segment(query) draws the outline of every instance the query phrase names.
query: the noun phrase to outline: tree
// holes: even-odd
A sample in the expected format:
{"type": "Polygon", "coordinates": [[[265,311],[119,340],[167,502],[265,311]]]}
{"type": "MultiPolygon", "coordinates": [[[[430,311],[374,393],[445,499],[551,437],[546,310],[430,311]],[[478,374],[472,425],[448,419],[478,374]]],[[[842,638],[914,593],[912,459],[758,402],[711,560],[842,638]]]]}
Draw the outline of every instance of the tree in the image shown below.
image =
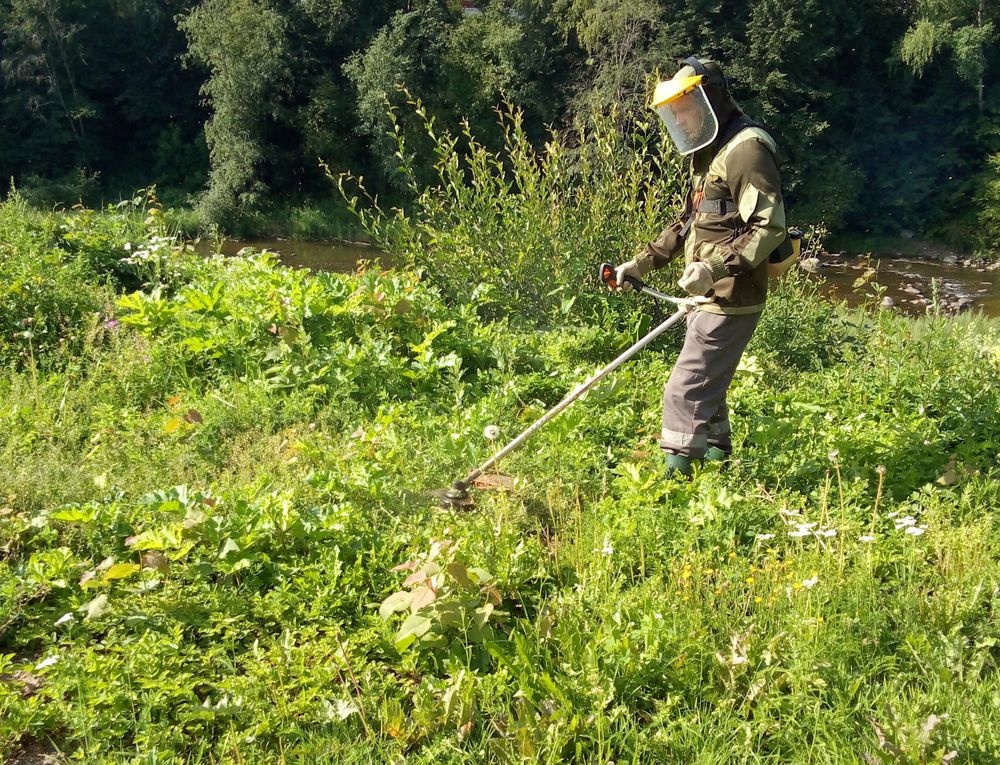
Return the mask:
{"type": "Polygon", "coordinates": [[[524,110],[528,134],[542,136],[544,123],[559,120],[565,103],[564,86],[570,70],[563,62],[564,47],[556,27],[549,22],[545,4],[531,0],[512,3],[491,2],[481,14],[463,14],[459,8],[439,0],[418,0],[409,11],[398,11],[363,50],[352,56],[343,68],[355,88],[359,131],[367,135],[386,181],[395,179],[396,145],[388,133],[399,128],[416,153],[417,165],[413,168],[419,178],[429,179],[434,156],[420,120],[405,103],[410,97],[419,99],[440,128],[458,132],[461,120],[469,120],[479,140],[497,147],[502,139],[495,111],[506,103],[524,110]],[[390,107],[397,111],[391,120],[388,114],[390,107]]]}
{"type": "Polygon", "coordinates": [[[150,161],[168,147],[173,157],[165,169],[188,167],[187,177],[163,175],[170,182],[199,184],[198,166],[205,161],[198,138],[204,115],[198,112],[197,85],[180,67],[178,58],[186,43],[174,24],[174,15],[185,10],[192,0],[0,0],[0,72],[0,169],[5,179],[15,175],[22,188],[35,184],[39,202],[74,201],[79,197],[61,179],[105,179],[104,192],[116,190],[129,195],[137,185],[148,185],[150,161]],[[45,197],[46,183],[59,198],[45,197]]]}
{"type": "Polygon", "coordinates": [[[986,54],[988,47],[997,40],[997,25],[1000,21],[1000,11],[995,3],[984,0],[917,0],[915,20],[900,43],[900,55],[904,63],[919,77],[928,65],[943,50],[950,49],[956,73],[963,80],[976,88],[979,111],[984,109],[986,54]]]}
{"type": "Polygon", "coordinates": [[[63,163],[67,155],[78,158],[82,152],[87,129],[87,121],[95,112],[78,85],[82,55],[80,33],[85,27],[81,19],[86,9],[73,0],[11,0],[2,11],[3,54],[0,65],[5,81],[13,90],[5,100],[8,113],[23,108],[23,115],[32,121],[18,120],[21,124],[14,134],[28,142],[26,160],[33,155],[40,158],[48,154],[59,156],[63,163]]]}
{"type": "Polygon", "coordinates": [[[281,129],[283,96],[288,90],[292,75],[287,18],[267,0],[206,0],[181,20],[181,27],[188,36],[190,59],[204,66],[211,73],[201,90],[213,112],[205,129],[211,160],[209,187],[202,201],[202,208],[208,219],[219,221],[230,219],[239,212],[257,206],[267,194],[266,170],[274,155],[269,149],[273,133],[281,129]]]}

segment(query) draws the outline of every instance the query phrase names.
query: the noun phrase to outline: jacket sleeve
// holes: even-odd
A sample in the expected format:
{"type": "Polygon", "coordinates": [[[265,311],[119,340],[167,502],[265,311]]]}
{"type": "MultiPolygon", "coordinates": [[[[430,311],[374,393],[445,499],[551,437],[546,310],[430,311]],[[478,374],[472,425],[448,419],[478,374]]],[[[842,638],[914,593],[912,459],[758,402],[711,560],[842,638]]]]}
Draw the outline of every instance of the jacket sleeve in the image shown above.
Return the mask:
{"type": "Polygon", "coordinates": [[[726,160],[727,183],[738,206],[739,214],[748,227],[734,241],[724,244],[705,244],[699,248],[698,259],[710,267],[714,280],[754,270],[779,246],[786,236],[786,222],[777,164],[773,155],[767,146],[758,140],[747,140],[733,148],[726,160]]]}
{"type": "Polygon", "coordinates": [[[648,243],[638,252],[635,259],[640,268],[646,271],[662,268],[673,260],[683,251],[683,238],[680,234],[683,224],[681,220],[662,230],[656,240],[648,243]]]}

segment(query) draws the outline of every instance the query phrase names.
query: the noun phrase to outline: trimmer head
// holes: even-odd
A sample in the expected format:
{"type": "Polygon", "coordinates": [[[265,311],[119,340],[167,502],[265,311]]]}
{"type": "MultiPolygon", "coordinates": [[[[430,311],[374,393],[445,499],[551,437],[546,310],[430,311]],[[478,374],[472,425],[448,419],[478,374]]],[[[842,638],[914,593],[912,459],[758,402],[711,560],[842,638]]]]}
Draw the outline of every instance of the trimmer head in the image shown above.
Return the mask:
{"type": "Polygon", "coordinates": [[[435,497],[443,508],[448,509],[467,509],[473,507],[474,503],[468,490],[470,485],[463,481],[456,481],[448,488],[434,490],[430,492],[431,496],[435,497]]]}

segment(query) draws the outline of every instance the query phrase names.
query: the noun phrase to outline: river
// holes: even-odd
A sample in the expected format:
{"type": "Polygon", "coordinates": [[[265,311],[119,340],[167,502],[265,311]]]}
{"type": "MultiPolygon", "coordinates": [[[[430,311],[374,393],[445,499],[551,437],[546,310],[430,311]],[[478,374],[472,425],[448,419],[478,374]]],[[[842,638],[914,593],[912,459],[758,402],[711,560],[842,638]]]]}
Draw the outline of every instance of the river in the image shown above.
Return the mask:
{"type": "MultiPolygon", "coordinates": [[[[881,289],[880,296],[891,309],[911,315],[922,315],[932,300],[936,288],[939,301],[946,312],[955,313],[965,310],[980,310],[988,316],[1000,317],[1000,270],[931,260],[903,258],[860,258],[825,255],[808,263],[808,277],[818,283],[823,294],[835,300],[844,300],[853,305],[858,305],[873,294],[872,284],[860,290],[853,286],[870,268],[876,270],[873,280],[881,289]]],[[[247,247],[275,252],[284,264],[295,267],[342,272],[353,270],[360,260],[374,260],[385,266],[390,265],[391,256],[361,243],[315,242],[287,239],[256,239],[252,240],[226,240],[222,246],[222,253],[234,256],[247,247]]],[[[204,253],[211,251],[210,243],[202,241],[197,249],[204,253]]]]}

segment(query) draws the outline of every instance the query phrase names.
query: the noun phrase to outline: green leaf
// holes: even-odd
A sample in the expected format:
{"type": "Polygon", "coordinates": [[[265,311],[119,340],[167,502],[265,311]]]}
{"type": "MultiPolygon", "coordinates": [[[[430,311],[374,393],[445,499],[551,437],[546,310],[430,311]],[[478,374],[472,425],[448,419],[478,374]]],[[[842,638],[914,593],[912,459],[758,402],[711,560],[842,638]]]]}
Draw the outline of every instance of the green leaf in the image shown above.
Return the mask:
{"type": "Polygon", "coordinates": [[[380,606],[379,611],[381,617],[386,620],[394,613],[405,610],[409,608],[412,600],[412,593],[408,591],[399,591],[391,595],[384,600],[380,606]]]}
{"type": "Polygon", "coordinates": [[[103,578],[106,581],[118,580],[127,578],[140,571],[141,569],[140,565],[135,563],[118,563],[113,565],[104,573],[103,578]]]}
{"type": "Polygon", "coordinates": [[[408,646],[414,638],[419,639],[428,633],[434,623],[427,617],[414,614],[408,617],[399,630],[395,638],[397,646],[404,641],[408,646]]]}
{"type": "Polygon", "coordinates": [[[110,609],[107,594],[101,594],[96,597],[84,607],[85,613],[85,620],[95,620],[105,615],[110,609]]]}
{"type": "Polygon", "coordinates": [[[237,543],[230,538],[227,538],[222,544],[218,554],[219,559],[225,559],[229,554],[240,551],[241,549],[237,543]]]}
{"type": "Polygon", "coordinates": [[[492,603],[488,603],[480,608],[476,608],[476,622],[478,626],[482,627],[486,625],[495,608],[492,603]]]}
{"type": "Polygon", "coordinates": [[[66,508],[54,511],[50,514],[50,518],[54,520],[70,522],[81,522],[85,523],[93,521],[96,517],[97,511],[95,507],[78,508],[66,508]]]}
{"type": "Polygon", "coordinates": [[[490,581],[493,579],[493,575],[488,571],[482,568],[474,567],[468,569],[468,573],[475,582],[477,584],[482,584],[490,581]]]}
{"type": "Polygon", "coordinates": [[[462,587],[468,589],[473,589],[478,585],[469,576],[469,572],[465,566],[456,562],[452,562],[445,567],[446,573],[450,576],[462,587]]]}

